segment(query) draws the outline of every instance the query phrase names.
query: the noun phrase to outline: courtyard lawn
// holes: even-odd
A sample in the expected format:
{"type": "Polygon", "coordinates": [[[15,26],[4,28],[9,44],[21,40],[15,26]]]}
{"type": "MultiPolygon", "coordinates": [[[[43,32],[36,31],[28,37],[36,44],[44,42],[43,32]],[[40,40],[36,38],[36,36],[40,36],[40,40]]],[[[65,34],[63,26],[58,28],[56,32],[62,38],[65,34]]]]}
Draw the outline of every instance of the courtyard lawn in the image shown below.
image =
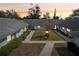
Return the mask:
{"type": "Polygon", "coordinates": [[[10,56],[38,56],[43,48],[45,44],[41,43],[26,43],[22,44],[17,48],[13,50],[10,54],[10,56]]]}
{"type": "Polygon", "coordinates": [[[65,44],[60,43],[56,43],[54,46],[54,48],[51,55],[54,56],[73,56],[74,55],[65,45],[65,44]]]}
{"type": "Polygon", "coordinates": [[[49,36],[46,40],[44,34],[45,36],[45,32],[43,31],[36,31],[32,37],[33,38],[30,40],[34,41],[43,41],[47,40],[52,41],[60,41],[64,40],[64,39],[53,31],[50,31],[49,36]]]}

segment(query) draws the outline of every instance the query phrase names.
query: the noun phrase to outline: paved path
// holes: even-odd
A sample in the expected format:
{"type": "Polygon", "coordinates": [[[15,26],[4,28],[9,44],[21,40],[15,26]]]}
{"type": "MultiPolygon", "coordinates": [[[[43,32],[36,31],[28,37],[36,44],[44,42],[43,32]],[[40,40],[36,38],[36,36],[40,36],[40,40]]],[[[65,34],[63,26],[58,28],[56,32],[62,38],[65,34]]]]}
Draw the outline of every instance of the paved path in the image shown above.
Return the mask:
{"type": "Polygon", "coordinates": [[[30,33],[23,42],[29,42],[31,39],[35,31],[31,31],[30,33]]]}
{"type": "Polygon", "coordinates": [[[24,41],[21,43],[45,43],[49,42],[58,43],[66,43],[66,41],[24,41]]]}
{"type": "Polygon", "coordinates": [[[24,41],[21,43],[47,43],[47,41],[24,41]]]}
{"type": "Polygon", "coordinates": [[[47,42],[45,46],[42,51],[41,50],[40,56],[50,56],[51,55],[54,44],[53,42],[47,42]]]}

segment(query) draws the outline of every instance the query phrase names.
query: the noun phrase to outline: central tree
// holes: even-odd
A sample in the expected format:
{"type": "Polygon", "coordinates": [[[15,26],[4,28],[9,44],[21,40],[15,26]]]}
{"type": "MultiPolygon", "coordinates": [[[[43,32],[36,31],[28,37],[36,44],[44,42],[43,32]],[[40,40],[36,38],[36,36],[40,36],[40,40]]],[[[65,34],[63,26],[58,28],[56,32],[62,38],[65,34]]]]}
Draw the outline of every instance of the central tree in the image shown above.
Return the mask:
{"type": "Polygon", "coordinates": [[[28,18],[33,19],[39,19],[40,17],[40,8],[38,4],[34,5],[32,3],[31,6],[33,7],[29,8],[28,12],[29,14],[28,18]]]}

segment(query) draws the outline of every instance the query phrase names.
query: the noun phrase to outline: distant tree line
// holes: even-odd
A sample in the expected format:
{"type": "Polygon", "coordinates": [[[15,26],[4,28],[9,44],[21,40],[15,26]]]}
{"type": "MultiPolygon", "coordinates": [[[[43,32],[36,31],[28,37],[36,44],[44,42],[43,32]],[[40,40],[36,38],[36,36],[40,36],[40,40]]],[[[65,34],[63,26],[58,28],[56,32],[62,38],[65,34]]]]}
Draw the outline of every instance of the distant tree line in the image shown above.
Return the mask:
{"type": "Polygon", "coordinates": [[[20,18],[16,11],[14,10],[9,10],[11,11],[7,10],[6,11],[0,10],[0,18],[13,18],[20,19],[20,18]]]}
{"type": "Polygon", "coordinates": [[[74,19],[79,19],[79,9],[72,10],[73,13],[68,17],[65,18],[65,20],[74,19]]]}
{"type": "MultiPolygon", "coordinates": [[[[21,19],[50,19],[50,14],[51,13],[47,12],[45,14],[44,13],[42,18],[41,17],[42,14],[40,6],[37,4],[35,4],[35,5],[31,3],[32,8],[31,6],[28,10],[28,16],[26,16],[23,18],[20,17],[15,10],[5,10],[7,11],[0,10],[0,19],[1,17],[4,18],[12,18],[21,19]]],[[[54,17],[53,15],[52,19],[59,19],[59,16],[56,16],[56,10],[55,8],[54,17]]]]}

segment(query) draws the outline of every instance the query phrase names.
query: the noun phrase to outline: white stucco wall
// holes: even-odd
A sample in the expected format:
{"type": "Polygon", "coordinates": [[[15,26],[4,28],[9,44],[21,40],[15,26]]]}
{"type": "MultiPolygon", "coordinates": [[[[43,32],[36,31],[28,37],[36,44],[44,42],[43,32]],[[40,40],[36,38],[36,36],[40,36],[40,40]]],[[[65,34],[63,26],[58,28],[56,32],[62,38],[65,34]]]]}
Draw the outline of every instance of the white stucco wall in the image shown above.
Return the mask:
{"type": "Polygon", "coordinates": [[[24,29],[21,29],[21,33],[22,35],[24,31],[22,30],[24,29]]]}
{"type": "Polygon", "coordinates": [[[10,41],[11,39],[11,35],[8,35],[7,37],[7,41],[10,41]]]}
{"type": "Polygon", "coordinates": [[[21,29],[18,33],[19,36],[21,36],[22,32],[21,34],[21,29]]]}
{"type": "Polygon", "coordinates": [[[20,37],[19,36],[19,32],[16,33],[16,38],[20,37]]]}
{"type": "Polygon", "coordinates": [[[25,31],[28,29],[25,27],[24,30],[25,31]]]}
{"type": "Polygon", "coordinates": [[[21,31],[19,31],[18,35],[21,36],[21,31]]]}
{"type": "Polygon", "coordinates": [[[55,27],[58,29],[60,29],[60,27],[58,26],[55,27]]]}
{"type": "Polygon", "coordinates": [[[12,34],[12,41],[15,37],[14,34],[13,36],[12,34]]]}
{"type": "Polygon", "coordinates": [[[57,26],[55,24],[54,29],[57,29],[57,26]]]}

